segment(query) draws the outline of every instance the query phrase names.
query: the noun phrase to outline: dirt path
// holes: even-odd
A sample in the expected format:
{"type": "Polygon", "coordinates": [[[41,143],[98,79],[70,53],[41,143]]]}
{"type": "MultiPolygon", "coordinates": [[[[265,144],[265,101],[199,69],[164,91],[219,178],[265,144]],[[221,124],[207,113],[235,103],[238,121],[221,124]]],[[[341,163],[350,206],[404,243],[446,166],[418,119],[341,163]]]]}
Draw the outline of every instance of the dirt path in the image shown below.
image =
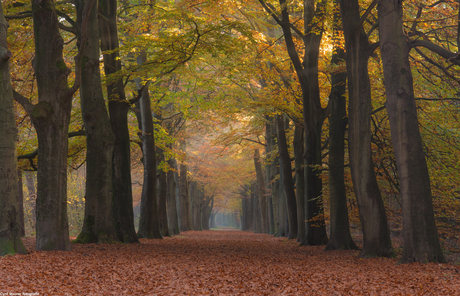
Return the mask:
{"type": "MultiPolygon", "coordinates": [[[[186,232],[178,236],[161,240],[141,240],[142,244],[73,245],[73,252],[53,251],[33,251],[28,255],[19,255],[0,258],[0,295],[28,295],[23,293],[39,293],[37,295],[249,295],[439,295],[460,295],[460,267],[446,264],[414,264],[396,265],[396,259],[358,259],[355,251],[336,251],[324,252],[322,247],[299,247],[295,242],[260,234],[227,230],[219,231],[186,232]]],[[[33,239],[25,239],[27,248],[33,247],[33,239]]]]}

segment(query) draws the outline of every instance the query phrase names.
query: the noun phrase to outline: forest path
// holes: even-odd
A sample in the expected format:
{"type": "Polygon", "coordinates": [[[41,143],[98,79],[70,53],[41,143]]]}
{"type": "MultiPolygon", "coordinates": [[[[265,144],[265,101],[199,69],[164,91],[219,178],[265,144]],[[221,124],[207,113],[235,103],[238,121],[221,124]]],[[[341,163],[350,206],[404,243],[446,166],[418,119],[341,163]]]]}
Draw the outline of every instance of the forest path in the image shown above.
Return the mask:
{"type": "MultiPolygon", "coordinates": [[[[396,265],[396,259],[360,259],[356,257],[358,251],[323,251],[324,246],[300,247],[295,241],[242,231],[190,231],[160,240],[141,239],[141,244],[72,245],[74,251],[32,251],[27,255],[0,257],[0,293],[39,293],[35,295],[255,295],[434,295],[460,295],[460,267],[446,264],[415,264],[396,265]]],[[[29,249],[33,248],[34,238],[26,238],[25,243],[29,249]]]]}

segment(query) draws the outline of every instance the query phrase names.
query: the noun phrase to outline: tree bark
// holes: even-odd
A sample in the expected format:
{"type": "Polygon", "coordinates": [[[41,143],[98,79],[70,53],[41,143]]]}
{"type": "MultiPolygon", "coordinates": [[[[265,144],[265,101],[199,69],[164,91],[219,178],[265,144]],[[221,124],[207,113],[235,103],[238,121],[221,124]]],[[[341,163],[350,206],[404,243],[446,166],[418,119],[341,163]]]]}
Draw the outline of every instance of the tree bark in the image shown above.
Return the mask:
{"type": "Polygon", "coordinates": [[[68,227],[67,208],[67,169],[68,131],[72,102],[73,91],[69,88],[67,78],[70,72],[63,59],[63,49],[64,41],[60,34],[59,24],[53,0],[43,0],[41,1],[32,1],[35,47],[34,72],[37,80],[38,96],[38,103],[33,106],[26,107],[38,136],[38,158],[40,162],[37,173],[36,241],[36,250],[71,250],[68,227]]]}
{"type": "Polygon", "coordinates": [[[303,133],[304,135],[303,127],[298,123],[296,123],[294,133],[294,139],[293,143],[295,164],[295,179],[296,191],[297,213],[298,229],[297,242],[302,242],[305,238],[306,232],[305,213],[306,215],[305,200],[305,193],[304,170],[304,161],[303,156],[304,152],[304,148],[303,133]]]}
{"type": "Polygon", "coordinates": [[[291,160],[288,150],[287,142],[285,133],[285,129],[284,120],[282,115],[276,115],[275,118],[279,152],[280,156],[280,166],[283,173],[284,180],[283,185],[285,191],[287,206],[289,229],[289,239],[297,239],[297,209],[296,198],[294,188],[294,182],[292,177],[292,173],[291,160]]]}
{"type": "MultiPolygon", "coordinates": [[[[161,239],[160,227],[158,211],[157,192],[157,160],[155,142],[153,120],[151,105],[148,86],[142,86],[138,78],[136,85],[139,90],[143,87],[141,97],[139,103],[140,127],[142,143],[144,174],[141,202],[139,228],[137,234],[139,238],[154,238],[161,239]]],[[[146,62],[146,53],[142,52],[137,58],[138,64],[142,64],[146,62]]]]}
{"type": "Polygon", "coordinates": [[[263,171],[262,170],[259,149],[255,149],[254,156],[254,160],[255,168],[259,190],[260,215],[260,219],[261,227],[260,231],[263,233],[268,233],[268,212],[267,205],[266,190],[263,171]]]}
{"type": "MultiPolygon", "coordinates": [[[[190,202],[188,193],[187,178],[187,167],[185,163],[180,164],[180,174],[179,178],[180,188],[180,231],[186,231],[191,230],[190,215],[190,202]]],[[[185,150],[185,141],[181,141],[181,149],[185,150]]]]}
{"type": "Polygon", "coordinates": [[[350,165],[354,190],[358,205],[363,233],[363,248],[359,257],[391,256],[393,252],[383,201],[379,190],[374,171],[371,150],[371,92],[368,71],[368,60],[370,53],[368,39],[362,27],[358,27],[360,17],[358,0],[340,0],[342,21],[344,32],[346,48],[346,59],[349,99],[349,121],[348,138],[350,165]]]}
{"type": "Polygon", "coordinates": [[[77,2],[77,25],[81,31],[78,42],[80,48],[83,48],[81,63],[81,75],[80,96],[82,115],[85,128],[87,149],[86,154],[86,180],[85,211],[82,230],[75,242],[80,243],[105,243],[118,240],[115,229],[115,223],[113,215],[112,196],[112,163],[114,139],[102,91],[99,63],[100,52],[99,47],[99,31],[97,7],[99,1],[83,0],[77,2]]]}
{"type": "MultiPolygon", "coordinates": [[[[138,241],[134,226],[134,221],[131,178],[130,145],[127,115],[131,104],[126,100],[122,78],[110,80],[107,84],[108,105],[111,125],[115,138],[113,156],[113,172],[112,176],[113,192],[113,202],[115,223],[118,239],[126,243],[133,243],[138,241]]],[[[103,54],[105,75],[108,76],[121,70],[121,63],[118,52],[119,44],[117,26],[117,0],[99,0],[99,24],[101,35],[101,50],[106,53],[103,54]]]]}
{"type": "Polygon", "coordinates": [[[0,256],[13,255],[17,253],[24,254],[28,253],[22,243],[21,234],[20,212],[18,202],[18,180],[17,157],[17,134],[13,94],[10,75],[9,60],[11,56],[11,52],[7,49],[7,23],[3,13],[2,3],[0,3],[0,115],[0,135],[1,133],[0,146],[0,256]]]}
{"type": "MultiPolygon", "coordinates": [[[[345,134],[347,122],[346,105],[346,71],[341,72],[335,72],[331,74],[331,92],[329,98],[330,109],[329,144],[329,184],[330,206],[330,235],[326,250],[341,250],[358,249],[353,241],[350,232],[349,225],[347,201],[344,176],[344,170],[345,134]]],[[[337,65],[346,58],[344,49],[339,46],[334,46],[331,64],[337,65]]],[[[334,21],[333,36],[334,44],[339,44],[339,37],[340,15],[337,10],[334,13],[334,21]]]]}
{"type": "MultiPolygon", "coordinates": [[[[157,171],[158,179],[158,188],[157,193],[158,209],[159,225],[160,233],[164,236],[170,236],[168,227],[167,206],[167,173],[163,169],[159,168],[157,171]]],[[[160,162],[165,160],[164,152],[160,147],[156,147],[158,154],[158,159],[160,162]]]]}
{"type": "Polygon", "coordinates": [[[305,53],[303,64],[299,78],[302,84],[303,104],[303,112],[305,128],[305,167],[304,174],[306,189],[306,199],[307,207],[306,218],[307,222],[305,240],[301,243],[304,245],[322,245],[328,242],[324,217],[323,199],[322,192],[322,173],[321,132],[323,123],[325,119],[325,111],[321,106],[319,84],[318,79],[319,75],[318,71],[319,51],[322,37],[323,25],[321,18],[324,17],[325,1],[308,0],[304,2],[304,11],[305,33],[304,37],[305,53]],[[313,33],[312,30],[320,30],[320,34],[313,33]]]}
{"type": "Polygon", "coordinates": [[[179,234],[179,227],[178,214],[176,200],[176,186],[177,186],[174,175],[177,168],[175,159],[172,158],[167,161],[171,169],[167,173],[167,209],[168,227],[170,235],[175,235],[179,234]]]}
{"type": "Polygon", "coordinates": [[[413,262],[445,262],[439,242],[434,216],[429,174],[424,153],[418,124],[417,109],[414,98],[413,80],[409,60],[409,41],[403,30],[403,13],[401,0],[378,0],[378,7],[380,46],[383,65],[387,103],[387,107],[390,123],[392,141],[396,158],[401,190],[404,249],[400,262],[404,263],[413,262]]]}

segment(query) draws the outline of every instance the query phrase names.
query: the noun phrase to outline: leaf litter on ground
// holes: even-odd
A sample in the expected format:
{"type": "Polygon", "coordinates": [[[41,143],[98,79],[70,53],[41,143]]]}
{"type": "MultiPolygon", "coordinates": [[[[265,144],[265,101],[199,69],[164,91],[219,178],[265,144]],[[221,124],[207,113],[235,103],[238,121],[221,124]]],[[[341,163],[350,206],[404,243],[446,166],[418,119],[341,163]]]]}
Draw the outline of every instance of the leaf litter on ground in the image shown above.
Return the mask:
{"type": "Polygon", "coordinates": [[[300,246],[293,240],[248,232],[211,230],[182,232],[179,236],[167,237],[162,240],[142,239],[140,244],[72,244],[72,251],[34,251],[35,238],[25,238],[24,242],[30,251],[28,255],[7,256],[0,259],[0,293],[37,293],[36,295],[261,295],[460,295],[460,267],[451,264],[417,263],[397,265],[397,259],[385,258],[361,259],[357,257],[359,251],[324,251],[324,246],[300,246]]]}

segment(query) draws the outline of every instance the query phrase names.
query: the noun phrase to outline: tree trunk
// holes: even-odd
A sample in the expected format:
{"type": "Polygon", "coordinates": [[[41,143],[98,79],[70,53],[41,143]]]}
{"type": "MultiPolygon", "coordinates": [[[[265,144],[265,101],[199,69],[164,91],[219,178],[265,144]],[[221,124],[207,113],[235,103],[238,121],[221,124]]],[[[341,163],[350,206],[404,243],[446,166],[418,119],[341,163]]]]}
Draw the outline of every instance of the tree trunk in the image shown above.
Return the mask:
{"type": "Polygon", "coordinates": [[[401,262],[445,262],[440,246],[434,216],[429,175],[424,153],[418,124],[417,109],[414,98],[413,80],[409,60],[409,50],[408,39],[403,30],[403,13],[401,0],[379,0],[378,6],[380,45],[383,65],[387,103],[387,107],[390,123],[392,141],[396,158],[401,190],[404,249],[401,262]]]}
{"type": "MultiPolygon", "coordinates": [[[[345,134],[347,122],[346,105],[346,71],[341,72],[335,72],[331,74],[331,92],[329,98],[330,109],[329,144],[329,184],[330,206],[330,235],[326,250],[341,250],[358,249],[352,239],[349,228],[348,211],[344,175],[344,170],[345,134]]],[[[335,45],[333,52],[331,63],[336,66],[345,59],[345,52],[343,48],[335,45]]],[[[334,44],[339,44],[339,37],[340,16],[337,10],[334,13],[334,30],[333,34],[334,44]]]]}
{"type": "Polygon", "coordinates": [[[376,179],[374,171],[371,150],[371,92],[368,72],[369,44],[366,34],[361,27],[357,28],[360,17],[358,0],[341,0],[340,4],[346,47],[346,59],[349,99],[349,121],[348,138],[350,165],[354,189],[358,205],[363,233],[363,248],[359,257],[389,256],[393,254],[385,210],[376,179]]]}
{"type": "Polygon", "coordinates": [[[279,181],[280,185],[278,189],[279,191],[278,207],[278,211],[279,231],[278,236],[283,237],[285,237],[289,235],[289,227],[287,222],[286,199],[286,193],[284,187],[284,171],[280,169],[280,174],[279,181]]]}
{"type": "MultiPolygon", "coordinates": [[[[108,105],[111,125],[115,138],[113,156],[113,172],[112,176],[113,192],[113,202],[115,223],[118,239],[126,243],[133,243],[138,241],[134,226],[134,221],[131,180],[130,145],[127,114],[129,110],[130,105],[125,96],[124,88],[122,79],[116,79],[107,84],[108,105]]],[[[118,52],[117,11],[117,0],[100,0],[99,5],[99,23],[101,35],[101,50],[107,53],[103,54],[104,64],[104,70],[107,77],[121,69],[121,63],[118,52]]]]}
{"type": "Polygon", "coordinates": [[[71,250],[68,227],[67,208],[67,169],[68,131],[72,102],[73,91],[69,88],[67,78],[70,72],[63,59],[62,53],[64,42],[60,34],[59,24],[53,1],[49,0],[33,1],[32,6],[35,37],[35,49],[34,70],[37,81],[38,95],[38,101],[29,114],[38,136],[38,157],[40,163],[38,167],[37,178],[36,235],[36,250],[71,250]]]}
{"type": "MultiPolygon", "coordinates": [[[[157,171],[158,179],[157,202],[158,200],[158,211],[159,225],[160,233],[164,236],[170,236],[168,227],[167,208],[167,173],[163,169],[159,168],[157,171]]],[[[160,162],[165,160],[164,153],[162,149],[158,147],[156,147],[158,154],[158,158],[160,162]]],[[[161,116],[157,117],[156,115],[157,120],[159,117],[161,120],[161,116]]]]}
{"type": "MultiPolygon", "coordinates": [[[[185,163],[180,164],[180,174],[179,179],[180,185],[180,231],[186,231],[191,230],[191,226],[189,214],[190,214],[190,202],[188,193],[187,178],[187,167],[185,163]]],[[[183,150],[185,151],[185,140],[181,144],[183,150]]]]}
{"type": "Polygon", "coordinates": [[[306,215],[305,206],[305,190],[303,158],[304,150],[304,145],[303,136],[304,132],[302,127],[296,122],[294,133],[294,139],[293,143],[295,163],[295,179],[296,191],[297,213],[298,229],[297,242],[302,242],[305,238],[306,233],[305,213],[306,215]]]}
{"type": "Polygon", "coordinates": [[[0,135],[1,133],[0,146],[0,256],[13,255],[17,253],[24,254],[28,253],[22,243],[21,234],[20,210],[18,204],[18,180],[17,157],[17,134],[13,94],[10,75],[9,60],[11,56],[11,52],[7,49],[7,23],[3,13],[2,3],[0,3],[0,115],[0,135]]]}
{"type": "Polygon", "coordinates": [[[284,180],[283,185],[285,192],[286,197],[289,227],[289,239],[297,239],[297,209],[296,198],[294,188],[294,182],[292,176],[291,160],[289,154],[285,132],[284,120],[282,115],[276,115],[275,118],[278,143],[279,152],[280,156],[280,166],[283,173],[284,180]]]}
{"type": "MultiPolygon", "coordinates": [[[[306,218],[307,222],[305,240],[301,243],[304,245],[322,245],[328,242],[324,217],[323,199],[322,190],[322,168],[321,133],[325,112],[320,103],[320,95],[318,78],[319,74],[318,71],[319,49],[322,37],[322,34],[308,33],[311,30],[318,30],[309,26],[307,33],[304,37],[306,50],[304,60],[304,73],[306,82],[302,89],[303,91],[303,111],[305,127],[304,131],[305,151],[305,166],[304,175],[306,187],[306,199],[307,207],[306,218]]],[[[310,17],[321,17],[311,14],[310,17]]],[[[321,9],[319,3],[317,9],[321,9]]],[[[306,18],[311,22],[313,20],[306,18]]]]}
{"type": "Polygon", "coordinates": [[[176,200],[176,188],[177,184],[176,184],[174,175],[177,168],[175,159],[172,158],[167,161],[171,169],[167,173],[167,209],[168,227],[170,235],[175,235],[179,234],[179,229],[178,214],[176,200]]]}
{"type": "MultiPolygon", "coordinates": [[[[139,102],[140,126],[142,144],[144,175],[141,202],[139,226],[137,234],[139,238],[162,238],[160,231],[157,197],[157,160],[154,133],[153,119],[151,106],[151,102],[149,94],[148,86],[142,86],[139,80],[136,82],[138,90],[143,87],[141,98],[139,102]]],[[[142,64],[146,62],[146,53],[142,52],[137,58],[138,64],[142,64]]]]}
{"type": "Polygon", "coordinates": [[[251,199],[253,212],[252,217],[253,215],[253,231],[256,233],[261,233],[260,212],[259,191],[258,187],[256,182],[252,184],[252,185],[253,190],[251,190],[251,199]]]}
{"type": "Polygon", "coordinates": [[[260,217],[261,229],[260,229],[262,233],[268,233],[268,214],[266,194],[266,190],[262,168],[261,164],[260,157],[259,149],[255,149],[254,156],[254,161],[257,180],[259,187],[259,191],[260,213],[260,217]]]}
{"type": "Polygon", "coordinates": [[[83,123],[85,127],[87,148],[86,157],[86,180],[85,211],[82,230],[76,240],[77,243],[103,243],[118,240],[115,229],[112,202],[112,163],[114,139],[102,91],[99,61],[100,52],[99,47],[99,30],[97,9],[98,1],[84,0],[77,2],[77,24],[82,31],[79,37],[79,46],[83,49],[81,63],[81,74],[80,97],[83,123]]]}
{"type": "MultiPolygon", "coordinates": [[[[275,180],[277,173],[277,162],[278,158],[270,157],[266,164],[266,176],[267,192],[269,215],[268,213],[269,223],[269,234],[277,235],[278,231],[278,191],[275,189],[277,185],[275,180]]],[[[273,116],[265,116],[266,124],[265,132],[266,142],[266,155],[272,155],[274,148],[276,144],[276,130],[273,116]]]]}

